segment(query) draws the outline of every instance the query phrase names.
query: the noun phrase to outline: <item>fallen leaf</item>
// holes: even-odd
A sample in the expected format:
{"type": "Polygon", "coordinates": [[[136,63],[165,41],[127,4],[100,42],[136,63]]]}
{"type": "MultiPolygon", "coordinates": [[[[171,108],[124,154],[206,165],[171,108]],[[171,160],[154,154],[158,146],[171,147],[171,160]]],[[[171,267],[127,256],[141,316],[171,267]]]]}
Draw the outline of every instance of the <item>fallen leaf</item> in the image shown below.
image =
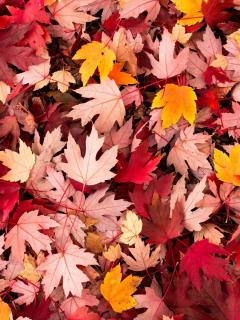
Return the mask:
{"type": "Polygon", "coordinates": [[[214,151],[214,166],[217,172],[216,176],[217,176],[219,180],[226,182],[231,183],[237,186],[240,186],[240,168],[238,162],[239,164],[240,158],[240,145],[236,145],[238,146],[233,147],[230,152],[229,157],[223,152],[215,148],[214,151]]]}
{"type": "Polygon", "coordinates": [[[136,238],[135,248],[129,248],[129,250],[133,256],[134,256],[135,260],[127,255],[123,253],[121,253],[122,256],[125,261],[129,266],[129,269],[135,271],[139,271],[146,270],[151,267],[154,267],[159,263],[160,253],[161,246],[157,246],[157,248],[153,251],[152,252],[150,257],[150,245],[148,244],[145,246],[143,241],[139,238],[136,238]]]}
{"type": "Polygon", "coordinates": [[[76,83],[75,79],[74,78],[71,74],[71,73],[63,69],[63,70],[58,71],[53,73],[50,82],[57,82],[58,88],[63,93],[67,91],[69,86],[69,83],[76,83]]]}
{"type": "Polygon", "coordinates": [[[108,273],[107,273],[104,279],[104,283],[101,285],[100,289],[103,296],[110,304],[115,312],[121,313],[121,312],[132,308],[137,305],[136,301],[131,295],[137,290],[137,286],[141,284],[142,278],[135,276],[130,275],[121,282],[122,277],[120,263],[108,273]]]}
{"type": "Polygon", "coordinates": [[[159,91],[153,101],[152,105],[152,109],[159,108],[163,107],[162,116],[162,122],[163,120],[162,128],[164,129],[169,127],[175,123],[176,125],[182,114],[188,122],[189,121],[192,126],[195,119],[196,112],[197,112],[195,100],[197,100],[197,96],[191,87],[183,86],[179,86],[172,84],[167,84],[163,89],[159,91]]]}
{"type": "Polygon", "coordinates": [[[126,220],[122,221],[121,225],[121,229],[123,233],[119,239],[122,242],[126,244],[131,245],[135,243],[138,237],[138,236],[142,230],[142,222],[137,216],[135,213],[129,210],[127,210],[126,216],[126,220]]]}
{"type": "Polygon", "coordinates": [[[120,258],[121,256],[121,247],[118,243],[116,246],[111,246],[107,249],[109,250],[105,252],[103,252],[104,257],[110,261],[112,261],[112,262],[120,258]]]}
{"type": "Polygon", "coordinates": [[[82,64],[79,71],[82,75],[83,86],[85,86],[90,78],[93,74],[97,67],[99,71],[100,75],[101,82],[103,82],[113,68],[113,60],[116,60],[116,57],[113,51],[107,47],[102,43],[94,41],[85,45],[80,49],[77,52],[72,59],[75,60],[86,59],[82,64]]]}
{"type": "Polygon", "coordinates": [[[171,37],[172,42],[173,41],[177,41],[182,44],[184,44],[188,42],[192,35],[192,33],[186,33],[185,28],[179,24],[177,24],[173,27],[171,37]]]}
{"type": "Polygon", "coordinates": [[[6,151],[0,151],[0,159],[4,165],[8,167],[10,170],[7,174],[1,177],[2,180],[13,181],[18,181],[23,182],[27,181],[28,178],[33,167],[35,163],[35,156],[32,152],[30,147],[27,147],[27,146],[20,138],[19,143],[19,153],[6,149],[4,150],[6,151]]]}

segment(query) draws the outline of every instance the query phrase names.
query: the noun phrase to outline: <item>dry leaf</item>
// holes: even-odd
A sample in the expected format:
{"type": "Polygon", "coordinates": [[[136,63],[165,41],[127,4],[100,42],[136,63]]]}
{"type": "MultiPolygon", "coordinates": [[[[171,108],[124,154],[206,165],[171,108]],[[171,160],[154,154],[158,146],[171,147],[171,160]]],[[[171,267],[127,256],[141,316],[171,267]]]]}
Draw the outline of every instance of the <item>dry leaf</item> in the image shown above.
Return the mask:
{"type": "Polygon", "coordinates": [[[142,222],[137,216],[135,213],[127,209],[126,220],[123,221],[121,225],[121,229],[123,233],[119,239],[122,242],[126,244],[131,245],[135,243],[137,239],[139,234],[142,230],[142,222]]]}
{"type": "Polygon", "coordinates": [[[69,83],[76,83],[76,82],[74,78],[71,74],[71,73],[63,69],[63,70],[58,71],[53,73],[52,77],[50,82],[57,82],[58,88],[63,93],[67,91],[69,86],[69,83]]]}
{"type": "Polygon", "coordinates": [[[142,278],[135,276],[130,275],[121,282],[122,277],[120,263],[108,273],[107,273],[104,279],[104,283],[101,286],[101,292],[103,296],[110,304],[115,312],[121,313],[121,312],[132,308],[137,305],[136,300],[131,296],[137,289],[136,287],[142,282],[142,278]]]}
{"type": "Polygon", "coordinates": [[[4,151],[0,151],[0,159],[6,167],[7,166],[10,170],[7,174],[0,178],[3,180],[12,181],[18,181],[23,182],[27,181],[28,178],[33,167],[35,163],[35,156],[32,152],[30,147],[27,147],[27,146],[20,138],[19,143],[19,153],[7,149],[4,151]]]}
{"type": "Polygon", "coordinates": [[[104,252],[103,254],[105,258],[112,262],[120,258],[121,256],[121,247],[118,243],[114,248],[114,246],[110,246],[107,252],[104,252]]]}

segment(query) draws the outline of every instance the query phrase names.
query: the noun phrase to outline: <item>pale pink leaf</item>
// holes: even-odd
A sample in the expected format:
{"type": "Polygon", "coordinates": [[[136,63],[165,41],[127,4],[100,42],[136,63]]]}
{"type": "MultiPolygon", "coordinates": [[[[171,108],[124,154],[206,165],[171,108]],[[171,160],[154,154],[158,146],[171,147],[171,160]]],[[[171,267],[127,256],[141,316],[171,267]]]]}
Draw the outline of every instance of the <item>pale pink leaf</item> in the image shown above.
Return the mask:
{"type": "Polygon", "coordinates": [[[35,284],[34,285],[30,283],[26,284],[25,285],[23,281],[17,280],[12,287],[11,290],[16,293],[21,294],[18,298],[14,300],[14,302],[20,305],[24,304],[25,302],[27,306],[28,305],[31,304],[34,300],[39,289],[40,284],[39,283],[35,284]]]}

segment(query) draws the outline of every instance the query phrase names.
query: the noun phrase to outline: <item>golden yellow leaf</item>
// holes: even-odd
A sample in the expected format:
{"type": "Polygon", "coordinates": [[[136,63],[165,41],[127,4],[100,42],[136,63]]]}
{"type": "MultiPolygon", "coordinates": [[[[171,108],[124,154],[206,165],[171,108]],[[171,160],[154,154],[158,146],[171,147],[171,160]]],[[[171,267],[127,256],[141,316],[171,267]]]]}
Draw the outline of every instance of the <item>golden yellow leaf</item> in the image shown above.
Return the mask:
{"type": "MultiPolygon", "coordinates": [[[[121,8],[123,8],[125,4],[126,4],[132,1],[133,0],[119,0],[119,4],[121,8]]],[[[56,0],[54,0],[54,1],[55,1],[56,0]]]]}
{"type": "Polygon", "coordinates": [[[216,177],[217,175],[218,179],[225,182],[234,184],[236,186],[240,186],[240,146],[238,143],[238,145],[232,148],[230,152],[229,156],[223,152],[215,148],[214,151],[214,166],[217,172],[216,177]]]}
{"type": "Polygon", "coordinates": [[[4,82],[2,81],[0,81],[0,101],[4,102],[2,103],[5,104],[7,96],[8,96],[8,93],[9,95],[11,91],[11,87],[4,82]]]}
{"type": "Polygon", "coordinates": [[[37,283],[40,279],[41,278],[41,274],[40,272],[36,270],[37,266],[37,264],[33,256],[31,255],[24,254],[24,270],[21,271],[19,275],[19,276],[28,280],[33,283],[37,283]]]}
{"type": "Polygon", "coordinates": [[[137,216],[135,213],[127,209],[126,220],[123,221],[121,225],[121,229],[123,233],[120,238],[119,240],[124,243],[130,245],[134,244],[139,234],[142,230],[142,222],[137,216]]]}
{"type": "MultiPolygon", "coordinates": [[[[186,25],[190,26],[202,21],[204,16],[203,15],[201,11],[202,1],[203,0],[173,0],[171,1],[175,4],[176,8],[186,14],[182,19],[177,22],[181,25],[186,25]]],[[[212,0],[208,0],[210,1],[212,0]]]]}
{"type": "Polygon", "coordinates": [[[185,28],[182,26],[178,24],[177,24],[173,27],[171,37],[172,42],[173,41],[177,41],[182,44],[185,44],[190,38],[192,34],[193,33],[186,33],[185,28]]]}
{"type": "Polygon", "coordinates": [[[2,300],[0,297],[0,319],[3,320],[9,320],[9,316],[11,313],[11,309],[8,304],[3,301],[2,300]]]}
{"type": "Polygon", "coordinates": [[[85,86],[90,77],[92,76],[97,67],[99,71],[100,75],[101,82],[103,82],[113,67],[113,60],[117,60],[114,52],[102,43],[95,41],[91,42],[93,43],[89,43],[83,46],[77,52],[72,59],[78,60],[76,59],[86,59],[82,64],[79,71],[82,75],[83,86],[85,86]]]}
{"type": "Polygon", "coordinates": [[[122,277],[120,264],[107,273],[104,279],[104,283],[101,285],[100,289],[103,296],[110,304],[115,312],[121,313],[126,310],[130,309],[137,304],[136,300],[131,296],[137,289],[136,287],[142,282],[142,278],[135,276],[130,275],[121,282],[122,277]]]}
{"type": "Polygon", "coordinates": [[[69,83],[74,83],[76,82],[74,78],[71,74],[71,73],[65,70],[59,70],[61,71],[54,72],[51,78],[51,81],[49,82],[57,82],[58,88],[63,93],[67,91],[69,86],[69,83]]]}
{"type": "Polygon", "coordinates": [[[195,119],[196,112],[197,112],[195,100],[197,100],[197,96],[191,87],[185,86],[180,86],[173,84],[167,84],[164,89],[159,91],[153,101],[152,105],[152,109],[159,108],[163,107],[162,118],[163,123],[162,124],[163,129],[167,128],[177,123],[182,114],[188,122],[192,125],[195,119]]]}
{"type": "Polygon", "coordinates": [[[121,68],[122,69],[124,64],[122,63],[115,63],[113,66],[113,68],[108,75],[108,76],[110,79],[115,81],[117,85],[124,85],[135,84],[139,82],[128,73],[124,72],[121,72],[121,68]]]}
{"type": "Polygon", "coordinates": [[[59,3],[63,0],[44,0],[44,6],[49,6],[58,1],[59,3]]]}
{"type": "Polygon", "coordinates": [[[114,248],[114,246],[110,246],[108,250],[108,251],[103,253],[104,257],[110,261],[112,261],[112,262],[121,257],[121,247],[118,243],[114,248]]]}
{"type": "Polygon", "coordinates": [[[11,181],[13,182],[18,181],[23,182],[27,181],[28,178],[30,174],[32,168],[35,163],[35,156],[32,152],[30,147],[26,147],[28,146],[20,139],[19,142],[20,144],[19,149],[19,153],[7,149],[4,151],[0,151],[0,161],[2,161],[4,165],[11,169],[7,174],[0,178],[3,180],[11,181]]]}
{"type": "Polygon", "coordinates": [[[104,250],[103,249],[102,245],[98,242],[99,236],[93,233],[87,233],[87,237],[85,239],[86,243],[86,247],[90,252],[95,254],[100,253],[104,250]]]}
{"type": "Polygon", "coordinates": [[[220,54],[215,54],[216,60],[212,61],[213,62],[209,65],[217,68],[221,67],[223,70],[227,67],[228,63],[226,57],[220,54]]]}
{"type": "MultiPolygon", "coordinates": [[[[87,229],[91,226],[98,222],[98,220],[96,220],[89,218],[82,214],[79,214],[78,216],[81,221],[85,224],[86,228],[83,228],[83,230],[87,229]]],[[[75,213],[69,213],[70,214],[74,214],[75,216],[75,213]]],[[[75,210],[73,211],[75,212],[75,210]]]]}

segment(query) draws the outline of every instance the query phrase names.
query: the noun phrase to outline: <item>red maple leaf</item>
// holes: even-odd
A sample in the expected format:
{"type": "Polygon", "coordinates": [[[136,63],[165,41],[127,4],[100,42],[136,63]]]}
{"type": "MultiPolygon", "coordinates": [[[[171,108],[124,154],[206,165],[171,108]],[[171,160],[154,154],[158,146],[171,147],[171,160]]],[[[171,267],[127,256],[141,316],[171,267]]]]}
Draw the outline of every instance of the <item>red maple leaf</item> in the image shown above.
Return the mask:
{"type": "Polygon", "coordinates": [[[148,143],[146,139],[140,146],[136,148],[136,151],[132,153],[129,162],[127,162],[123,153],[119,154],[119,161],[116,166],[117,168],[117,174],[114,179],[118,182],[125,182],[129,181],[140,184],[147,182],[152,180],[150,173],[155,170],[157,166],[161,159],[160,157],[154,157],[151,161],[151,153],[147,152],[148,148],[148,143]]]}
{"type": "Polygon", "coordinates": [[[149,237],[149,242],[156,245],[163,243],[171,239],[179,236],[182,231],[183,231],[184,227],[181,223],[182,221],[182,216],[178,205],[177,203],[172,213],[172,218],[170,218],[170,206],[169,202],[162,203],[159,197],[155,191],[153,196],[152,205],[148,207],[149,215],[151,216],[152,222],[144,219],[143,224],[142,234],[149,237]]]}
{"type": "Polygon", "coordinates": [[[180,265],[180,272],[186,271],[189,279],[192,283],[194,287],[196,287],[199,292],[201,285],[201,280],[199,272],[201,268],[207,278],[212,279],[215,275],[220,281],[225,280],[230,280],[230,278],[226,271],[223,267],[227,265],[229,261],[213,256],[214,253],[221,255],[228,255],[228,252],[218,246],[214,244],[209,243],[208,238],[203,240],[199,241],[191,246],[186,254],[183,258],[180,265]]]}
{"type": "Polygon", "coordinates": [[[197,91],[200,95],[200,96],[197,101],[197,105],[200,109],[201,108],[205,107],[210,106],[212,112],[218,110],[218,104],[219,106],[218,100],[217,100],[215,95],[211,90],[205,89],[201,89],[197,91]]]}
{"type": "Polygon", "coordinates": [[[202,10],[201,10],[204,16],[206,22],[213,30],[214,26],[218,23],[221,23],[227,21],[232,15],[232,13],[223,10],[234,7],[235,6],[234,1],[235,0],[213,0],[205,1],[203,0],[202,3],[202,10]]]}
{"type": "Polygon", "coordinates": [[[7,63],[11,63],[18,68],[24,71],[28,70],[28,66],[38,64],[44,61],[44,58],[34,56],[33,54],[35,50],[31,48],[25,47],[20,47],[12,46],[22,39],[31,26],[31,23],[21,24],[15,24],[15,23],[6,29],[0,29],[0,52],[1,58],[0,67],[0,80],[4,81],[7,85],[13,86],[12,75],[8,68],[7,63]]]}
{"type": "Polygon", "coordinates": [[[19,202],[19,190],[20,188],[18,184],[16,183],[10,183],[0,182],[0,210],[4,211],[1,219],[4,222],[8,218],[9,214],[12,210],[17,202],[18,204],[19,202]]]}
{"type": "Polygon", "coordinates": [[[219,82],[224,83],[227,81],[229,82],[233,82],[232,80],[228,78],[225,71],[220,68],[216,68],[216,67],[211,66],[207,68],[207,69],[203,74],[206,83],[209,87],[212,83],[212,81],[213,75],[219,82]]]}

